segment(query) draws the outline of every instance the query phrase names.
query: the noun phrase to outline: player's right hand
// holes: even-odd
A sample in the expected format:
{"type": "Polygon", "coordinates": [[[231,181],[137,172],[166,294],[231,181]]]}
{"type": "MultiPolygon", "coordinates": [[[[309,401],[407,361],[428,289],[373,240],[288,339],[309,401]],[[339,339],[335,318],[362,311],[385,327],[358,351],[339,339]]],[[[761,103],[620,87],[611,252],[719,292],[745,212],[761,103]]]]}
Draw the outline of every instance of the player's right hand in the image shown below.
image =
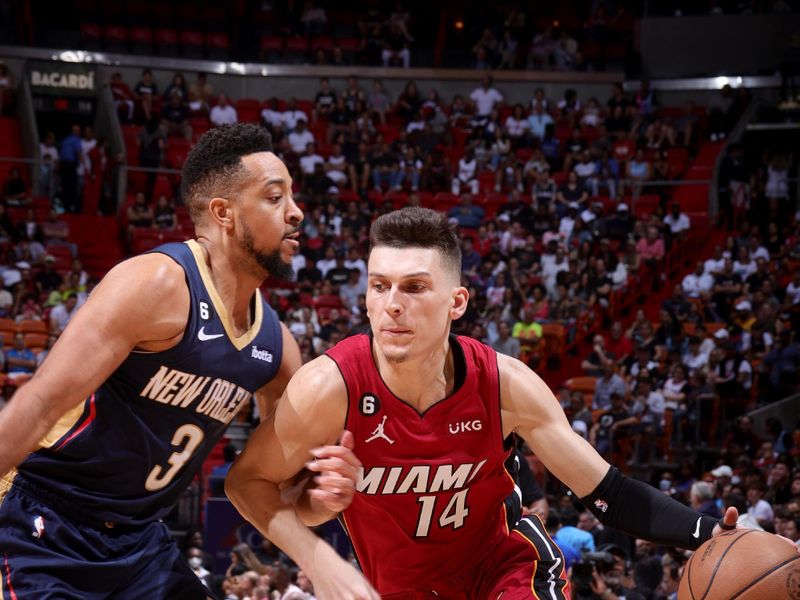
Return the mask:
{"type": "Polygon", "coordinates": [[[362,464],[352,451],[355,446],[353,434],[348,431],[344,431],[339,445],[316,448],[311,451],[316,459],[306,464],[307,469],[318,474],[314,479],[316,486],[308,491],[311,496],[322,502],[327,509],[337,514],[348,508],[354,496],[357,482],[362,464]]]}
{"type": "Polygon", "coordinates": [[[377,592],[367,581],[362,574],[349,563],[336,562],[338,564],[331,564],[316,572],[312,580],[315,595],[318,600],[380,600],[380,596],[377,592]]]}

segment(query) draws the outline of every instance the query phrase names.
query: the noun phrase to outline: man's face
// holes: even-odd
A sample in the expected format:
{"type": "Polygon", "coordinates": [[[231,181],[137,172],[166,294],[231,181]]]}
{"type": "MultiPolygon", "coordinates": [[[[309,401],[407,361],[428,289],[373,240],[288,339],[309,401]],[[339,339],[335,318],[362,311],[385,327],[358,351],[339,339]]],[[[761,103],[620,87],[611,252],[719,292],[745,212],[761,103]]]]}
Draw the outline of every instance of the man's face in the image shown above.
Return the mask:
{"type": "Polygon", "coordinates": [[[790,473],[788,468],[785,464],[781,463],[776,463],[772,468],[770,475],[772,479],[776,482],[785,482],[788,480],[790,473]]]}
{"type": "Polygon", "coordinates": [[[754,505],[760,500],[763,494],[758,488],[751,487],[747,491],[747,500],[749,504],[754,505]]]}
{"type": "Polygon", "coordinates": [[[366,298],[368,316],[377,347],[388,360],[397,363],[431,354],[444,344],[448,335],[451,321],[460,317],[466,308],[468,291],[459,285],[458,278],[442,262],[440,253],[436,249],[424,248],[392,248],[378,245],[370,254],[368,266],[368,288],[366,298]]]}
{"type": "Polygon", "coordinates": [[[592,514],[587,512],[583,512],[579,517],[577,528],[586,531],[591,531],[595,524],[595,519],[592,514]]]}
{"type": "Polygon", "coordinates": [[[299,225],[303,218],[303,213],[294,201],[291,189],[292,180],[283,162],[271,152],[260,152],[243,157],[242,161],[247,172],[238,195],[231,204],[239,244],[255,270],[262,270],[279,277],[287,278],[292,275],[291,260],[298,247],[297,234],[299,225]]]}

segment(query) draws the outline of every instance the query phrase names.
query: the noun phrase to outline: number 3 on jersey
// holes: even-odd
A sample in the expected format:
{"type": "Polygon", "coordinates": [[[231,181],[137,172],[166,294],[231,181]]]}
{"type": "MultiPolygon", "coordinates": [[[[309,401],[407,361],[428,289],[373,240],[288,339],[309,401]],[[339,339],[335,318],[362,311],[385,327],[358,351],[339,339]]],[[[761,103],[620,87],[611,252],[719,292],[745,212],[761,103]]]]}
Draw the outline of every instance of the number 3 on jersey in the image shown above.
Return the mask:
{"type": "Polygon", "coordinates": [[[144,487],[151,492],[160,490],[167,486],[191,457],[204,438],[204,433],[200,427],[192,424],[184,424],[176,430],[171,441],[172,446],[179,448],[185,442],[182,450],[173,452],[167,460],[170,466],[166,469],[160,465],[156,465],[150,472],[144,487]]]}
{"type": "MultiPolygon", "coordinates": [[[[454,494],[445,508],[438,520],[440,528],[444,528],[448,526],[452,526],[454,530],[463,526],[466,518],[469,514],[469,509],[466,503],[466,496],[469,490],[468,488],[454,494]]],[[[430,529],[431,520],[432,520],[438,498],[435,496],[422,496],[418,498],[418,502],[422,505],[416,530],[415,537],[427,537],[430,529]]]]}

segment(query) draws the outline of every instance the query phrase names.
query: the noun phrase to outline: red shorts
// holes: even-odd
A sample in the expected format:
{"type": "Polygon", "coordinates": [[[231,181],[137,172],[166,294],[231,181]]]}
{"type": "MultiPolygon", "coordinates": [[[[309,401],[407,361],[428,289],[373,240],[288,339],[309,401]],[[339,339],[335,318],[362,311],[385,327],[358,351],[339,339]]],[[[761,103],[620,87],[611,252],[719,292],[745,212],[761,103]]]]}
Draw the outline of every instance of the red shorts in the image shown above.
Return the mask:
{"type": "Polygon", "coordinates": [[[571,596],[562,553],[546,532],[541,520],[535,514],[522,519],[507,538],[487,552],[480,564],[463,575],[449,581],[426,584],[423,589],[391,594],[381,594],[384,600],[569,600],[571,596]]]}

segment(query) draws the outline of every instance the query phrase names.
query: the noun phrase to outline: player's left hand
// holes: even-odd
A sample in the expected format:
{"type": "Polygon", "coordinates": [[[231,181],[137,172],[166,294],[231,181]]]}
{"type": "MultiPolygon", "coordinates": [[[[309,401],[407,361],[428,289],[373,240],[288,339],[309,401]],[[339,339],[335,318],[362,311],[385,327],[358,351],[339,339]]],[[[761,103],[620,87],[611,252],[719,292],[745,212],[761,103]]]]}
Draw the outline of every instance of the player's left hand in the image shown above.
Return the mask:
{"type": "MultiPolygon", "coordinates": [[[[739,516],[738,511],[735,507],[728,507],[723,518],[723,522],[727,525],[734,526],[733,529],[745,529],[738,525],[737,522],[739,516]]],[[[800,548],[790,539],[780,535],[774,534],[776,535],[794,548],[800,553],[800,548]]],[[[727,530],[716,524],[712,531],[712,535],[717,535],[727,530]]]]}
{"type": "Polygon", "coordinates": [[[712,535],[718,535],[723,532],[732,529],[740,528],[737,524],[739,516],[738,510],[734,507],[728,507],[721,521],[727,526],[727,529],[722,527],[718,524],[712,529],[712,535]]]}
{"type": "Polygon", "coordinates": [[[329,510],[337,514],[348,508],[354,496],[356,484],[362,464],[352,451],[355,445],[353,434],[348,431],[344,431],[339,444],[334,446],[327,446],[311,449],[315,459],[305,465],[308,470],[319,474],[313,478],[317,486],[307,491],[312,498],[316,498],[329,510]]]}

